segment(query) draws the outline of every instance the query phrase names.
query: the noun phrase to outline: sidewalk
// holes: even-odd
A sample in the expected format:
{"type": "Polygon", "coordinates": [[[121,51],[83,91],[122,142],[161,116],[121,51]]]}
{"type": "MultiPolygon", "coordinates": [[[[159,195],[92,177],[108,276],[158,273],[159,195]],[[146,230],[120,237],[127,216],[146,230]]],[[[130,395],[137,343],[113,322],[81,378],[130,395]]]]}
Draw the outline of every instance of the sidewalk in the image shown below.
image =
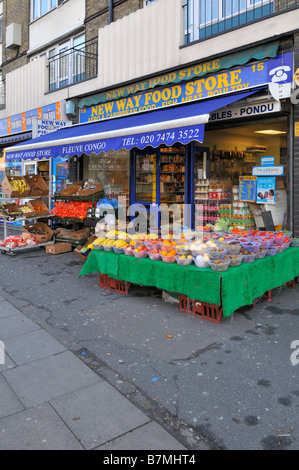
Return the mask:
{"type": "Polygon", "coordinates": [[[0,339],[4,345],[5,353],[5,363],[0,365],[0,450],[87,450],[96,449],[105,451],[122,450],[184,450],[185,448],[162,427],[145,415],[121,394],[96,374],[90,368],[43,329],[0,296],[0,339]]]}

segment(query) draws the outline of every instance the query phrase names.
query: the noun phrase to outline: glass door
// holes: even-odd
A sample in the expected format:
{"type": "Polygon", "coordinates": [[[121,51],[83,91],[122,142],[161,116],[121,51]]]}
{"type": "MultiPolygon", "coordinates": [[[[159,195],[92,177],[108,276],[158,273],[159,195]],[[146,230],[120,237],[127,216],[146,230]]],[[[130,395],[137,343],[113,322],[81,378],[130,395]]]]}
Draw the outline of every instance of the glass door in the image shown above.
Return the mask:
{"type": "Polygon", "coordinates": [[[135,172],[134,177],[134,203],[141,203],[147,206],[153,203],[156,203],[157,198],[156,183],[156,173],[157,153],[149,153],[141,151],[133,151],[134,167],[135,172]]]}
{"type": "Polygon", "coordinates": [[[166,204],[169,206],[173,204],[183,204],[187,201],[185,200],[186,190],[186,171],[185,146],[177,145],[172,147],[164,147],[160,148],[160,163],[159,167],[160,171],[160,204],[166,204]]]}
{"type": "Polygon", "coordinates": [[[214,212],[210,210],[209,201],[209,148],[200,147],[198,144],[194,143],[192,152],[193,168],[191,180],[192,207],[193,217],[192,216],[193,224],[193,228],[201,231],[202,227],[209,223],[213,223],[214,212]]]}

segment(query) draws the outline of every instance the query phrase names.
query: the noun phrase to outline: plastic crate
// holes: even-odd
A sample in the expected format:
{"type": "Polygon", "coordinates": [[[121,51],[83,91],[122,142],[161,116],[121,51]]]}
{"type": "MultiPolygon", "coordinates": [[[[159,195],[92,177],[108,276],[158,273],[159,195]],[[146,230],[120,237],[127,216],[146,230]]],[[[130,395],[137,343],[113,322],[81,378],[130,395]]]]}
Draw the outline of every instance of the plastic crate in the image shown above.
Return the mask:
{"type": "Polygon", "coordinates": [[[107,275],[105,275],[100,273],[100,287],[107,290],[124,295],[128,295],[129,290],[131,285],[131,283],[124,281],[111,278],[107,275]]]}
{"type": "Polygon", "coordinates": [[[189,299],[186,295],[179,295],[179,306],[180,310],[184,312],[207,320],[216,323],[220,323],[222,318],[223,310],[221,306],[219,306],[200,301],[194,300],[189,299]]]}

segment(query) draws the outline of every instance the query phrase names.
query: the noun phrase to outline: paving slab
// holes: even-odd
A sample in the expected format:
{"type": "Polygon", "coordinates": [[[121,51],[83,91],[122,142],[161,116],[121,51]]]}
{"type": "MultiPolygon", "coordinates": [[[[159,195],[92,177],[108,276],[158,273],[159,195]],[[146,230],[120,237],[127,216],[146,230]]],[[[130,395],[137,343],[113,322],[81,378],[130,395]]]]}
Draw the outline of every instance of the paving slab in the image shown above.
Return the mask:
{"type": "Polygon", "coordinates": [[[83,450],[82,446],[48,403],[20,412],[8,417],[0,419],[0,450],[83,450]]]}
{"type": "Polygon", "coordinates": [[[5,350],[17,365],[22,365],[28,363],[53,355],[66,351],[65,347],[44,330],[39,329],[25,334],[20,337],[7,338],[5,342],[5,350]]]}
{"type": "MultiPolygon", "coordinates": [[[[18,412],[24,410],[24,407],[16,395],[11,388],[2,375],[0,375],[0,418],[2,418],[18,412]]],[[[0,435],[0,443],[1,441],[1,433],[0,435]]]]}
{"type": "Polygon", "coordinates": [[[19,310],[4,299],[0,297],[0,318],[17,314],[20,314],[21,312],[19,310]]]}
{"type": "Polygon", "coordinates": [[[92,449],[100,445],[132,430],[138,428],[151,420],[146,416],[110,385],[102,381],[77,391],[60,397],[50,402],[59,415],[86,449],[92,449]]]}
{"type": "Polygon", "coordinates": [[[53,356],[47,357],[31,363],[19,366],[13,369],[7,370],[2,373],[10,385],[22,402],[26,408],[38,405],[62,395],[87,386],[99,381],[99,377],[69,351],[66,351],[53,356]]]}
{"type": "Polygon", "coordinates": [[[100,446],[96,450],[100,450],[105,451],[109,450],[113,451],[122,450],[141,450],[145,451],[154,450],[158,451],[159,450],[164,451],[185,450],[187,449],[173,437],[163,428],[154,422],[150,422],[142,426],[100,446]]]}
{"type": "MultiPolygon", "coordinates": [[[[11,359],[7,353],[7,352],[4,347],[4,363],[0,363],[0,373],[4,371],[5,370],[10,369],[16,366],[16,365],[12,359],[11,359]]],[[[5,344],[4,345],[5,347],[5,344]]]]}
{"type": "MultiPolygon", "coordinates": [[[[14,313],[0,317],[0,337],[3,342],[7,338],[21,335],[25,333],[39,329],[38,325],[25,316],[15,309],[14,313]]],[[[0,305],[1,306],[3,302],[1,302],[0,305]]]]}

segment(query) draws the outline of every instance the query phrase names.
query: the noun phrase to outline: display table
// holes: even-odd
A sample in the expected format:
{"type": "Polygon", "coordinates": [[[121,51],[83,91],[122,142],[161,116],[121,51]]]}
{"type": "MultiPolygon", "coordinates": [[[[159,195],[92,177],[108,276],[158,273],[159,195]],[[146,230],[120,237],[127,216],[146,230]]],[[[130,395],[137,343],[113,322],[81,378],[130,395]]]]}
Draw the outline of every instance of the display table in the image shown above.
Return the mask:
{"type": "Polygon", "coordinates": [[[238,267],[229,268],[226,272],[214,272],[211,268],[200,269],[193,265],[186,267],[165,263],[161,261],[152,261],[148,258],[139,260],[132,256],[97,250],[93,250],[88,257],[81,271],[79,277],[95,272],[107,275],[111,278],[145,286],[152,286],[160,289],[185,295],[189,298],[222,307],[224,317],[228,317],[240,307],[253,304],[255,299],[264,295],[264,293],[283,285],[299,276],[299,247],[289,248],[285,251],[274,256],[267,256],[263,259],[256,260],[252,263],[243,263],[238,267]]]}

